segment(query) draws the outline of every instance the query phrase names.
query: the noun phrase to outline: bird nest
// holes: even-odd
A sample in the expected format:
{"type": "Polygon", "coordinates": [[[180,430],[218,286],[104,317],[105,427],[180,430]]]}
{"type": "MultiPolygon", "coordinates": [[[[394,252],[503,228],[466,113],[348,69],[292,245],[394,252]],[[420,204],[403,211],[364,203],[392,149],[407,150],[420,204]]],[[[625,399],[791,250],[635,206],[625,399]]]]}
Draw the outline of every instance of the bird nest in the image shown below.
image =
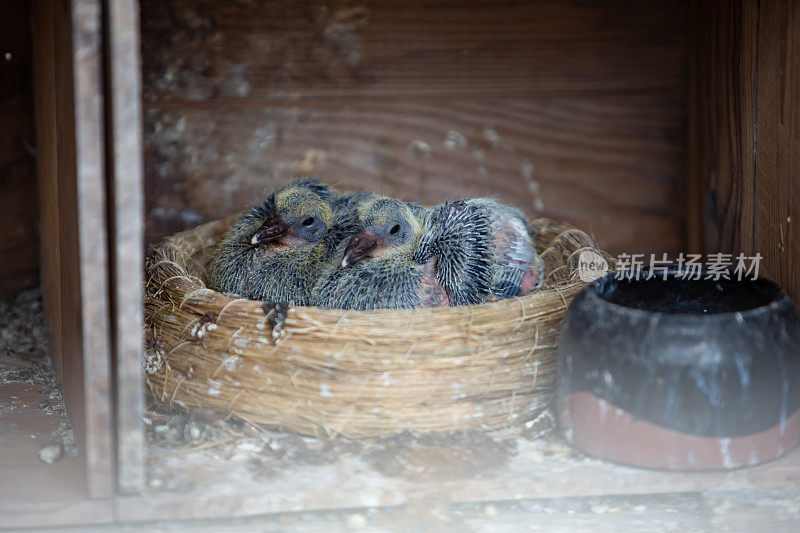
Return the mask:
{"type": "Polygon", "coordinates": [[[369,311],[330,310],[313,307],[294,307],[287,310],[257,301],[232,297],[207,288],[205,272],[211,251],[233,220],[215,221],[169,237],[149,254],[146,269],[145,313],[148,339],[145,362],[146,380],[157,405],[210,408],[251,423],[288,429],[307,435],[374,437],[409,431],[413,433],[475,429],[495,430],[532,421],[547,409],[554,393],[557,339],[568,303],[586,285],[578,279],[575,268],[580,250],[595,249],[594,241],[581,230],[544,219],[534,221],[536,244],[546,267],[545,289],[527,296],[472,306],[369,311]]]}

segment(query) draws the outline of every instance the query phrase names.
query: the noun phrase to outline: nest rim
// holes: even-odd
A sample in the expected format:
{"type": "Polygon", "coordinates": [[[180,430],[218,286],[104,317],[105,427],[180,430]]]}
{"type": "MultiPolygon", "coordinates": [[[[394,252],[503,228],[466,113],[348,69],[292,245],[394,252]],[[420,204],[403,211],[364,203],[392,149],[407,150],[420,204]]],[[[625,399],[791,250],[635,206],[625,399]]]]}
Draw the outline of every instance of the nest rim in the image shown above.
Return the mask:
{"type": "Polygon", "coordinates": [[[203,278],[204,263],[215,241],[233,220],[224,218],[169,237],[148,255],[145,291],[147,332],[151,345],[165,327],[170,333],[162,354],[168,370],[146,373],[146,381],[158,405],[166,403],[224,410],[248,422],[281,427],[307,435],[383,436],[405,430],[432,431],[445,426],[488,429],[516,425],[542,413],[552,399],[555,380],[555,351],[557,335],[569,301],[587,284],[576,277],[574,258],[585,249],[600,252],[590,237],[574,227],[540,218],[533,223],[548,233],[548,242],[569,242],[563,249],[549,246],[541,251],[548,276],[542,289],[529,295],[470,306],[379,310],[324,309],[313,306],[290,307],[286,315],[285,337],[278,338],[257,323],[265,320],[264,302],[227,295],[206,287],[203,278]],[[221,373],[230,385],[242,382],[226,368],[226,361],[245,358],[250,368],[271,367],[265,375],[275,377],[281,369],[288,377],[285,387],[257,394],[246,388],[224,392],[230,401],[222,405],[212,387],[195,386],[190,370],[202,366],[201,378],[216,382],[221,373]],[[470,392],[455,394],[449,403],[437,395],[437,410],[447,414],[449,408],[459,423],[440,424],[421,413],[409,412],[402,403],[403,398],[423,410],[416,381],[428,381],[431,372],[452,387],[465,382],[470,392]],[[400,414],[384,416],[362,412],[374,402],[383,405],[384,396],[362,397],[361,391],[342,388],[342,383],[356,387],[355,376],[395,374],[408,381],[396,396],[398,405],[386,410],[400,414]],[[495,413],[497,420],[484,424],[472,418],[494,402],[504,404],[491,409],[508,412],[507,420],[495,413]],[[310,373],[314,385],[286,392],[297,372],[310,373]],[[236,336],[246,328],[257,346],[236,351],[236,336]],[[353,401],[338,405],[325,394],[333,383],[353,401]],[[526,374],[512,384],[504,375],[501,390],[494,384],[496,372],[505,374],[512,370],[526,374]],[[517,397],[539,406],[525,415],[515,403],[517,397]],[[279,416],[288,404],[296,407],[304,401],[309,404],[287,418],[279,416]],[[217,338],[217,329],[236,330],[226,343],[217,338]],[[547,370],[538,389],[525,388],[525,382],[536,388],[540,366],[547,370]],[[474,383],[486,379],[489,366],[492,374],[483,390],[474,383]],[[512,320],[494,324],[500,316],[517,314],[512,320]],[[343,354],[352,345],[356,346],[354,354],[343,354]],[[427,348],[414,351],[419,343],[427,348]],[[360,330],[369,328],[369,336],[360,330]]]}

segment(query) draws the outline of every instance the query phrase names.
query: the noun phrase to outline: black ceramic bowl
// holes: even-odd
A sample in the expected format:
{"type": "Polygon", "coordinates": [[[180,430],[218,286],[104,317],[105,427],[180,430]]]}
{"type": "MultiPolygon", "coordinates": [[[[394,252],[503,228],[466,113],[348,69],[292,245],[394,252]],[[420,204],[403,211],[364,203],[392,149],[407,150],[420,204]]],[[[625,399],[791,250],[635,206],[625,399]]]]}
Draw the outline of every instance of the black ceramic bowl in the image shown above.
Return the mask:
{"type": "Polygon", "coordinates": [[[594,455],[630,465],[671,469],[712,469],[735,468],[772,460],[795,448],[800,440],[800,319],[791,301],[777,285],[767,280],[681,280],[672,267],[666,278],[619,280],[612,273],[591,283],[573,302],[568,311],[559,342],[558,410],[561,429],[569,443],[594,455]]]}

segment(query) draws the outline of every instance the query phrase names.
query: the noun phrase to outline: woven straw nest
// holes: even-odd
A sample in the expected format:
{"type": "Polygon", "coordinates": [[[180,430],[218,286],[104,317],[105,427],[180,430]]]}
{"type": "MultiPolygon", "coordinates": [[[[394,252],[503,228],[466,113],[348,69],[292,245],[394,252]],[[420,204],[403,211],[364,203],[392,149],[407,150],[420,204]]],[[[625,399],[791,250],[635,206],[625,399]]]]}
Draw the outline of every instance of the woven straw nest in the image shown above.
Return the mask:
{"type": "Polygon", "coordinates": [[[145,365],[147,383],[157,404],[211,408],[255,424],[284,428],[308,435],[346,436],[351,438],[383,436],[408,430],[415,433],[481,428],[494,431],[535,419],[548,407],[555,386],[557,337],[568,302],[586,285],[577,278],[574,268],[580,251],[595,248],[592,239],[577,229],[543,219],[534,221],[538,248],[546,265],[546,289],[524,297],[473,306],[409,310],[353,311],[298,307],[289,309],[282,330],[273,333],[263,302],[233,298],[205,287],[205,266],[211,251],[232,220],[212,222],[168,238],[148,256],[145,303],[148,343],[145,365]]]}

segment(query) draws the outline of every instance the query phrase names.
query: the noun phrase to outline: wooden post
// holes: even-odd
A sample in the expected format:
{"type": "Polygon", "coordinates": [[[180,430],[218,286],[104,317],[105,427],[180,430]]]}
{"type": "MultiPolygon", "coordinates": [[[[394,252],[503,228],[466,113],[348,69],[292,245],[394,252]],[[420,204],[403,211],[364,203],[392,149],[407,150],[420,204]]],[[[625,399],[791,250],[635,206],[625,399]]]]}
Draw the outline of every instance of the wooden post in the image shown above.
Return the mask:
{"type": "Polygon", "coordinates": [[[143,487],[145,444],[142,417],[144,406],[144,386],[142,378],[142,315],[144,199],[141,112],[141,87],[138,2],[134,0],[105,1],[106,112],[107,180],[109,191],[109,251],[111,274],[113,358],[116,390],[116,433],[118,485],[122,492],[135,492],[143,487]]]}
{"type": "Polygon", "coordinates": [[[736,2],[696,2],[694,8],[696,28],[691,90],[689,158],[690,212],[690,247],[697,250],[762,256],[759,274],[772,278],[783,286],[796,303],[800,302],[800,108],[800,3],[787,0],[760,3],[756,0],[740,0],[736,2]]]}
{"type": "Polygon", "coordinates": [[[787,0],[771,2],[760,2],[758,20],[756,106],[755,137],[756,141],[753,201],[753,231],[754,249],[763,256],[764,273],[779,282],[796,302],[800,305],[800,2],[787,0]]]}
{"type": "Polygon", "coordinates": [[[60,236],[59,229],[60,211],[57,207],[58,191],[58,170],[55,72],[55,66],[54,18],[52,6],[44,0],[36,0],[33,11],[35,114],[37,135],[38,169],[41,247],[41,285],[50,333],[50,356],[57,369],[61,369],[61,330],[60,251],[60,236]]]}
{"type": "Polygon", "coordinates": [[[111,496],[113,487],[112,426],[108,273],[103,127],[101,6],[98,0],[37,0],[34,9],[36,51],[37,133],[39,153],[40,212],[43,218],[41,244],[46,308],[52,327],[51,343],[56,359],[65,400],[86,472],[86,491],[89,497],[111,496]]]}

